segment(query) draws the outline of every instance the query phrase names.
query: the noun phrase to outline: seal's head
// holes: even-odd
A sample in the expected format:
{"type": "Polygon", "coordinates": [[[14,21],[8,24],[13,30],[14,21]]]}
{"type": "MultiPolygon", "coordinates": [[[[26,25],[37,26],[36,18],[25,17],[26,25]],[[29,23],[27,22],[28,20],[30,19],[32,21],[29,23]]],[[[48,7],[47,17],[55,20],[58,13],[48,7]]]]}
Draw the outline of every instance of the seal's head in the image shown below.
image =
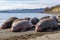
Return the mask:
{"type": "Polygon", "coordinates": [[[14,20],[19,19],[15,17],[13,17],[9,18],[6,22],[5,20],[4,25],[3,23],[1,28],[4,29],[11,28],[11,26],[14,20]]]}

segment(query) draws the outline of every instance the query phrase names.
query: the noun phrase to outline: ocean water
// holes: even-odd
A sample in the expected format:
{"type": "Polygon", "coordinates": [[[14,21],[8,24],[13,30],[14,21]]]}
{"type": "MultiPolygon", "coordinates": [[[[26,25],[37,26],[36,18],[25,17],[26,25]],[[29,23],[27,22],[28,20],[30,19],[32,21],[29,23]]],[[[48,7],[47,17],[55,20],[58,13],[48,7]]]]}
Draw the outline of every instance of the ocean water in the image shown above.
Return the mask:
{"type": "Polygon", "coordinates": [[[0,26],[8,19],[11,17],[15,17],[22,18],[27,17],[34,18],[35,17],[40,18],[48,15],[51,16],[52,16],[52,14],[40,13],[0,13],[0,26]]]}

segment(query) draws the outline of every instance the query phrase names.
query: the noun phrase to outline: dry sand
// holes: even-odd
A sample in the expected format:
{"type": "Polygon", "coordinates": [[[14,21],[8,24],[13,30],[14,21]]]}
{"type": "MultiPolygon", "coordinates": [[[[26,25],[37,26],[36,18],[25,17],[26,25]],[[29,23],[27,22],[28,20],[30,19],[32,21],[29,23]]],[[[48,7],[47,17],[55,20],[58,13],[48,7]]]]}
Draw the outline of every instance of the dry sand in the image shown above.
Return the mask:
{"type": "Polygon", "coordinates": [[[53,34],[49,34],[39,37],[37,37],[33,39],[32,37],[32,39],[30,38],[29,40],[60,40],[60,31],[59,33],[53,34]]]}

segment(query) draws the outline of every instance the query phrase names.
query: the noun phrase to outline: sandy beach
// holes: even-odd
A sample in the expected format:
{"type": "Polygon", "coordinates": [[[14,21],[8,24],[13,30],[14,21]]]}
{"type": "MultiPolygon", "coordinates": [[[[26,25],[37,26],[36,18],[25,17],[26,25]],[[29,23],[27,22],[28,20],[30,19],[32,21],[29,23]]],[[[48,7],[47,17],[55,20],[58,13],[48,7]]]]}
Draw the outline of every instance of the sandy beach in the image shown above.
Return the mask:
{"type": "Polygon", "coordinates": [[[0,40],[60,40],[60,0],[0,0],[0,40]]]}
{"type": "Polygon", "coordinates": [[[28,31],[24,32],[12,32],[8,29],[0,30],[0,40],[59,40],[60,38],[60,28],[59,28],[55,30],[50,32],[37,32],[33,30],[28,31]]]}
{"type": "Polygon", "coordinates": [[[52,34],[48,34],[40,37],[40,36],[33,39],[28,39],[31,40],[60,40],[60,32],[58,33],[52,34]]]}
{"type": "Polygon", "coordinates": [[[59,40],[60,38],[60,27],[52,31],[48,32],[37,32],[33,30],[31,30],[23,32],[11,32],[10,29],[4,29],[0,30],[0,40],[59,40]]]}

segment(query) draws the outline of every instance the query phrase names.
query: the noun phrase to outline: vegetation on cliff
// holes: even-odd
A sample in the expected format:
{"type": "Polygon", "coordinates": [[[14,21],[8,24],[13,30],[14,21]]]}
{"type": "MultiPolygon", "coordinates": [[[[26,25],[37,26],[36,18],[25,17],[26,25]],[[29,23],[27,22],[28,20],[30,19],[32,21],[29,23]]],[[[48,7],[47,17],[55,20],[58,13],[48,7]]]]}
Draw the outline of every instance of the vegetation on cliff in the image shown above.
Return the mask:
{"type": "Polygon", "coordinates": [[[47,7],[45,8],[45,12],[48,13],[60,13],[60,5],[55,5],[57,6],[49,7],[51,8],[47,7]]]}

